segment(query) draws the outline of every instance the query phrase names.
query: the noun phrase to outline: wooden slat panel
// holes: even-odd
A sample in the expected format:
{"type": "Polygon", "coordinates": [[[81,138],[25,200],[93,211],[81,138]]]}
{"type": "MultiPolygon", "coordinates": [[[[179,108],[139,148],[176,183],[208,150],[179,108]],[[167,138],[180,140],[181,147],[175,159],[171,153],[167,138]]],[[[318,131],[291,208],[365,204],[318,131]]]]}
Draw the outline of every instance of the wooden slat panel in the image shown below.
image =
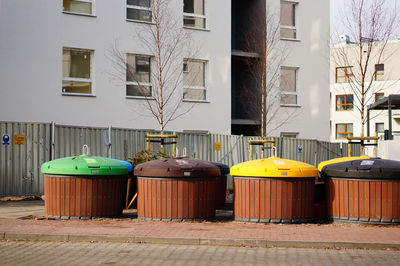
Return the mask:
{"type": "Polygon", "coordinates": [[[395,182],[386,181],[388,182],[382,182],[382,219],[388,220],[393,218],[393,207],[392,203],[393,195],[393,183],[395,182]]]}
{"type": "Polygon", "coordinates": [[[260,218],[260,182],[262,181],[258,180],[254,180],[255,185],[254,188],[254,201],[255,209],[254,207],[255,213],[254,217],[259,220],[260,218]]]}
{"type": "Polygon", "coordinates": [[[249,188],[248,192],[249,204],[249,214],[248,218],[253,219],[255,219],[255,180],[249,180],[249,188]]]}
{"type": "Polygon", "coordinates": [[[260,219],[269,219],[266,214],[266,206],[267,202],[266,193],[266,184],[267,184],[266,180],[262,180],[262,178],[259,182],[259,186],[260,188],[259,192],[260,204],[259,208],[260,210],[260,219]]]}
{"type": "Polygon", "coordinates": [[[154,218],[161,219],[162,215],[162,206],[161,204],[162,200],[162,196],[161,181],[160,180],[156,180],[152,182],[155,182],[156,191],[155,192],[156,194],[152,196],[154,196],[156,200],[156,207],[155,211],[156,211],[154,216],[152,217],[154,218]]]}
{"type": "Polygon", "coordinates": [[[271,181],[271,188],[270,186],[271,195],[270,199],[271,203],[270,205],[271,209],[271,219],[278,219],[277,201],[277,184],[275,181],[271,181]]]}
{"type": "Polygon", "coordinates": [[[400,199],[400,182],[393,182],[393,198],[392,202],[393,210],[393,219],[400,220],[400,203],[399,205],[400,199]]]}
{"type": "Polygon", "coordinates": [[[291,217],[289,216],[288,209],[288,205],[290,201],[288,191],[288,184],[291,182],[284,181],[286,182],[281,182],[282,199],[281,212],[281,219],[285,220],[289,219],[290,221],[291,217]]]}

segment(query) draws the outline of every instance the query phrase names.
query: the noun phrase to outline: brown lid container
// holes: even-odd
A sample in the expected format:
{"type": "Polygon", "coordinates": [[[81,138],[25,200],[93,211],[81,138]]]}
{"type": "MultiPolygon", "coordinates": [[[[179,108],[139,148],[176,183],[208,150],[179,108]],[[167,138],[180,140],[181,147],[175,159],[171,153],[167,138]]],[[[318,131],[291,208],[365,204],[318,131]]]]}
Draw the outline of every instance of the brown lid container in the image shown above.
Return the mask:
{"type": "Polygon", "coordinates": [[[220,171],[218,167],[210,163],[194,159],[182,158],[173,158],[171,159],[166,159],[156,160],[148,162],[142,163],[135,167],[134,171],[134,175],[144,177],[160,177],[171,178],[176,177],[183,178],[181,177],[189,178],[212,177],[216,177],[220,175],[220,171]]]}

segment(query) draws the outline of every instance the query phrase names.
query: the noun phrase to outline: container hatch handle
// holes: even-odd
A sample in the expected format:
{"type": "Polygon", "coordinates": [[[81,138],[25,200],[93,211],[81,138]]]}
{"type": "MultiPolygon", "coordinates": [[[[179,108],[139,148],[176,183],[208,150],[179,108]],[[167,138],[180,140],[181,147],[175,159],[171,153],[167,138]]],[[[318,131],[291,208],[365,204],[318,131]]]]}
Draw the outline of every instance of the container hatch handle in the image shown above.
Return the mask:
{"type": "Polygon", "coordinates": [[[90,155],[90,150],[88,145],[86,144],[85,143],[82,147],[82,155],[90,155]]]}

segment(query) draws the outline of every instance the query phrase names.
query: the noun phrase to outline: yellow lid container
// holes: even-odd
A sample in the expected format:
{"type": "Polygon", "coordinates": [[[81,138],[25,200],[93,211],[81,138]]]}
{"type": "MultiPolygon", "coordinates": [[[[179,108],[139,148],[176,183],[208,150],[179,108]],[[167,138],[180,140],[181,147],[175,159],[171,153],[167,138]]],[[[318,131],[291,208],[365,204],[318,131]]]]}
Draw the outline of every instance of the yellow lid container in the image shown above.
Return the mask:
{"type": "Polygon", "coordinates": [[[368,159],[372,157],[368,156],[360,156],[358,157],[345,157],[337,158],[321,162],[318,166],[318,171],[322,171],[323,167],[325,167],[327,165],[348,161],[357,160],[368,159]]]}
{"type": "Polygon", "coordinates": [[[266,159],[262,159],[244,162],[233,166],[230,171],[230,176],[257,177],[273,177],[282,178],[280,177],[289,178],[316,177],[318,176],[318,169],[311,165],[301,162],[286,159],[282,159],[277,157],[271,157],[266,159]]]}

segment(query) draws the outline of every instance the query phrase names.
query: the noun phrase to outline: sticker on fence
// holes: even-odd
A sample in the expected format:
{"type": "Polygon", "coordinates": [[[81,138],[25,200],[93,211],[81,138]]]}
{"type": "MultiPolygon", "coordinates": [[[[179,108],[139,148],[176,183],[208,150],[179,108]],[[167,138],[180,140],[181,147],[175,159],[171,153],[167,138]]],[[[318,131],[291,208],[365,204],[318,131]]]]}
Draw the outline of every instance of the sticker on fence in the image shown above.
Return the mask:
{"type": "Polygon", "coordinates": [[[214,150],[216,151],[220,151],[221,149],[221,143],[219,142],[214,142],[214,150]]]}
{"type": "Polygon", "coordinates": [[[10,136],[8,134],[4,134],[2,137],[2,144],[5,145],[9,145],[10,143],[10,136]]]}
{"type": "Polygon", "coordinates": [[[25,135],[14,135],[13,137],[13,141],[14,145],[24,145],[25,143],[25,135]]]}
{"type": "Polygon", "coordinates": [[[300,144],[297,148],[297,152],[298,154],[302,154],[303,152],[303,148],[300,144]]]}

